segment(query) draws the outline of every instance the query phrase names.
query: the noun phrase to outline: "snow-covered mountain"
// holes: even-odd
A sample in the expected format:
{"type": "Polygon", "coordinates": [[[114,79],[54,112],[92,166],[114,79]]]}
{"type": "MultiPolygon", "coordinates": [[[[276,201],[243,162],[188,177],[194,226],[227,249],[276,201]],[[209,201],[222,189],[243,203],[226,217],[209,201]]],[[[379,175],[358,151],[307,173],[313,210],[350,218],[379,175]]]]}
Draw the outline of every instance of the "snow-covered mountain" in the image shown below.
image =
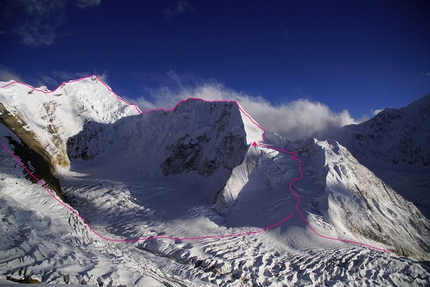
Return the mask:
{"type": "Polygon", "coordinates": [[[112,124],[101,124],[95,121],[87,122],[83,127],[82,131],[69,139],[67,145],[68,155],[71,160],[78,159],[89,162],[91,166],[100,166],[99,162],[104,160],[123,164],[121,170],[134,169],[137,165],[140,169],[126,173],[138,178],[149,174],[166,176],[192,172],[209,179],[214,173],[224,173],[231,170],[242,162],[248,147],[247,138],[240,111],[235,103],[231,102],[220,103],[216,102],[209,103],[199,100],[189,100],[181,103],[173,111],[169,112],[160,110],[137,116],[123,118],[112,124]]]}
{"type": "Polygon", "coordinates": [[[430,165],[430,94],[429,94],[400,109],[389,108],[385,109],[369,120],[360,124],[346,126],[342,128],[343,132],[338,138],[340,142],[350,150],[358,158],[362,160],[376,160],[396,164],[400,163],[419,164],[426,166],[430,165]]]}
{"type": "Polygon", "coordinates": [[[430,94],[429,94],[400,109],[389,108],[382,111],[370,120],[357,125],[344,126],[339,134],[331,135],[346,148],[362,163],[368,167],[405,198],[413,202],[427,218],[430,218],[430,104],[430,94]]]}
{"type": "Polygon", "coordinates": [[[235,102],[209,102],[199,99],[190,99],[181,102],[171,110],[156,110],[143,113],[117,96],[98,77],[94,76],[64,84],[53,92],[40,90],[18,83],[0,83],[0,139],[4,146],[0,150],[1,173],[0,278],[35,279],[45,282],[115,285],[168,286],[243,286],[348,284],[353,281],[360,285],[426,285],[430,279],[430,272],[426,266],[400,256],[429,261],[430,241],[430,223],[413,204],[405,200],[367,168],[358,162],[346,148],[335,141],[310,139],[290,142],[264,130],[235,102]],[[34,184],[26,180],[21,167],[11,152],[48,185],[34,184]],[[48,187],[53,188],[54,174],[59,180],[61,198],[49,195],[48,187]],[[51,169],[42,168],[40,162],[45,162],[51,169]]]}
{"type": "Polygon", "coordinates": [[[23,140],[27,145],[45,158],[53,168],[66,167],[70,164],[66,151],[67,139],[81,131],[83,124],[88,121],[95,121],[99,123],[112,123],[125,116],[140,114],[136,107],[118,99],[106,85],[99,80],[95,75],[81,80],[63,84],[52,92],[43,87],[39,90],[26,85],[16,84],[11,81],[7,83],[2,83],[2,90],[0,108],[3,123],[23,140]]]}

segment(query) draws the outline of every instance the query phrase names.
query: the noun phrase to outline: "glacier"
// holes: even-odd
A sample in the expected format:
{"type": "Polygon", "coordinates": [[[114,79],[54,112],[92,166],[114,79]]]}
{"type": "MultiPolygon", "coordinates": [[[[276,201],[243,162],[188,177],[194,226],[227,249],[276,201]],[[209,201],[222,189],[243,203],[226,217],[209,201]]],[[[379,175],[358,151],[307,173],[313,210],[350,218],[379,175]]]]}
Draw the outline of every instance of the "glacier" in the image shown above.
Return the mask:
{"type": "MultiPolygon", "coordinates": [[[[176,286],[217,286],[349,285],[406,285],[425,286],[430,278],[428,266],[417,261],[429,260],[429,221],[414,205],[406,200],[353,156],[349,150],[334,140],[305,139],[293,142],[264,130],[236,102],[209,102],[199,99],[189,99],[168,110],[141,111],[121,99],[95,75],[63,84],[54,91],[42,90],[18,83],[0,83],[1,120],[0,137],[7,148],[16,153],[19,144],[41,155],[49,165],[52,175],[59,179],[65,202],[75,213],[61,205],[45,191],[50,182],[43,186],[28,181],[15,159],[4,148],[0,150],[1,174],[1,220],[0,279],[33,279],[46,283],[68,283],[97,285],[176,286]],[[331,240],[326,237],[359,242],[391,251],[387,253],[363,245],[331,240]],[[300,160],[303,179],[299,180],[299,162],[283,151],[295,152],[300,160]],[[281,221],[278,226],[265,228],[281,221]]],[[[36,164],[29,161],[25,163],[34,173],[36,164]]]]}

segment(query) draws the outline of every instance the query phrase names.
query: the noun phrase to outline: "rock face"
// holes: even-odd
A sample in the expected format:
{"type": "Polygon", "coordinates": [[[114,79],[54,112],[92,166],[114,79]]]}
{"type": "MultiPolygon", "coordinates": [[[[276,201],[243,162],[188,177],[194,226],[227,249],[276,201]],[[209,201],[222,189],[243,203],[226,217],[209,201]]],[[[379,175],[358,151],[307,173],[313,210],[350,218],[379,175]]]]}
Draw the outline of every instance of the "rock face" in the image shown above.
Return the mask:
{"type": "MultiPolygon", "coordinates": [[[[230,171],[242,162],[248,147],[246,140],[246,136],[238,107],[235,103],[229,103],[208,103],[204,110],[207,110],[208,119],[202,121],[194,116],[186,115],[186,120],[179,124],[185,124],[184,130],[187,130],[186,134],[173,142],[166,145],[165,150],[167,156],[160,165],[163,175],[178,174],[195,170],[199,175],[208,176],[212,175],[214,171],[221,168],[230,171]],[[202,124],[194,124],[195,120],[202,124]],[[187,128],[191,125],[192,129],[187,128]]],[[[193,107],[196,103],[188,102],[190,103],[180,105],[173,113],[173,117],[183,117],[179,113],[188,113],[198,107],[193,107]],[[183,105],[188,105],[188,107],[183,107],[183,105]]]]}
{"type": "Polygon", "coordinates": [[[382,161],[395,164],[401,163],[429,165],[430,161],[430,94],[429,94],[401,109],[386,109],[382,111],[373,118],[367,121],[357,125],[351,125],[343,127],[340,135],[335,138],[346,147],[360,160],[373,160],[382,161]]]}
{"type": "Polygon", "coordinates": [[[122,153],[123,157],[127,164],[134,163],[141,167],[140,172],[147,171],[149,166],[153,174],[160,172],[165,176],[187,173],[193,171],[202,176],[211,176],[216,170],[223,170],[229,172],[243,161],[248,148],[244,126],[238,106],[233,102],[205,102],[201,100],[190,99],[181,103],[172,111],[156,111],[141,115],[122,119],[110,125],[88,122],[84,127],[82,131],[68,140],[67,149],[70,158],[86,161],[97,160],[104,157],[112,157],[113,154],[122,153]],[[142,163],[135,163],[139,159],[142,163]]]}

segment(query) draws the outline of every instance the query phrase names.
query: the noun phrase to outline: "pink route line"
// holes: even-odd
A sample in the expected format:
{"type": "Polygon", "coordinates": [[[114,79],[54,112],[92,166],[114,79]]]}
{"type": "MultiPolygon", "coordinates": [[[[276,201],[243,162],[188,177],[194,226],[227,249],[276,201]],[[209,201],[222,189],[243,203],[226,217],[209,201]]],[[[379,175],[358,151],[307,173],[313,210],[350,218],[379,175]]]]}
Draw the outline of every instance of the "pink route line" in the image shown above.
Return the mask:
{"type": "MultiPolygon", "coordinates": [[[[242,108],[237,101],[218,100],[210,101],[198,98],[189,98],[178,102],[173,108],[168,110],[161,108],[150,110],[143,113],[136,104],[130,103],[118,95],[105,83],[96,75],[92,75],[67,82],[68,83],[78,82],[90,78],[94,80],[96,78],[113,94],[127,105],[132,106],[141,114],[146,114],[155,111],[163,111],[168,112],[176,109],[178,105],[189,100],[198,100],[206,102],[228,102],[235,103],[243,114],[256,126],[263,131],[263,138],[258,144],[254,141],[252,145],[254,147],[261,146],[259,147],[275,150],[290,155],[290,159],[298,162],[298,169],[300,173],[300,177],[295,178],[290,181],[289,188],[290,192],[298,199],[295,208],[310,230],[319,237],[334,241],[358,245],[374,249],[383,252],[389,252],[388,250],[368,244],[346,239],[341,239],[320,234],[311,226],[299,208],[301,202],[300,198],[293,189],[293,183],[303,179],[303,173],[301,168],[302,162],[298,157],[297,153],[284,150],[264,143],[266,136],[266,130],[251,118],[242,108]]],[[[62,201],[50,191],[46,184],[40,180],[21,162],[19,158],[2,143],[2,145],[21,166],[26,172],[45,188],[49,195],[61,205],[69,210],[76,216],[82,220],[92,233],[105,240],[111,242],[128,243],[141,241],[145,241],[153,239],[166,239],[188,241],[193,241],[205,239],[220,239],[259,234],[280,225],[291,218],[294,214],[294,211],[288,216],[276,223],[256,231],[251,231],[225,235],[211,235],[194,237],[153,236],[134,238],[136,239],[122,239],[108,238],[94,230],[86,220],[74,209],[62,201]]],[[[14,84],[20,84],[42,93],[49,94],[54,92],[67,83],[63,83],[53,91],[46,91],[35,88],[27,84],[14,81],[1,87],[5,88],[14,84]]]]}

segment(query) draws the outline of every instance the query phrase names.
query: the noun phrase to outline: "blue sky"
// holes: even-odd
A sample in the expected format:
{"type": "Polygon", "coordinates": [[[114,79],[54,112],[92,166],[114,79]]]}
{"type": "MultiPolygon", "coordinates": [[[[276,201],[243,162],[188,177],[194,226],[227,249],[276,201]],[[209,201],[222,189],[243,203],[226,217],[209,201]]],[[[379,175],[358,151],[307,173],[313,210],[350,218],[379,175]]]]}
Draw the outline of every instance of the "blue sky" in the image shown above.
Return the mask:
{"type": "Polygon", "coordinates": [[[425,0],[387,1],[305,1],[276,0],[272,1],[174,0],[121,1],[113,0],[7,0],[0,11],[0,81],[13,77],[33,85],[46,85],[52,89],[61,82],[94,73],[104,76],[109,85],[120,95],[144,103],[163,104],[163,90],[170,102],[204,87],[217,87],[225,92],[236,93],[276,109],[281,106],[292,107],[300,101],[327,108],[331,114],[337,116],[347,109],[351,118],[357,120],[365,114],[372,116],[372,111],[386,107],[400,108],[430,92],[430,2],[425,0]]]}

